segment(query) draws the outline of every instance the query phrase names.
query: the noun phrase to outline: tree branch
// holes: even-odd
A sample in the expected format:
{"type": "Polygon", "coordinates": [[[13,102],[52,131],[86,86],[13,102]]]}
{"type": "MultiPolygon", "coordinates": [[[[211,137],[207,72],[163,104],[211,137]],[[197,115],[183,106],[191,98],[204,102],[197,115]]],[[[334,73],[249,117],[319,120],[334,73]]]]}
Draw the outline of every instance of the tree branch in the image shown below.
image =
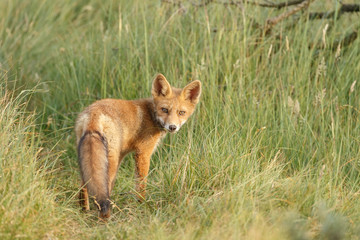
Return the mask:
{"type": "Polygon", "coordinates": [[[202,1],[199,3],[192,2],[192,5],[199,7],[205,6],[211,3],[214,3],[228,5],[235,5],[242,4],[246,3],[247,4],[259,6],[264,7],[275,8],[279,9],[290,6],[299,4],[306,1],[307,0],[297,0],[287,1],[279,3],[267,3],[251,1],[247,0],[235,1],[229,0],[231,1],[220,1],[208,0],[204,0],[206,1],[202,1]]]}
{"type": "Polygon", "coordinates": [[[342,44],[342,46],[347,46],[351,44],[351,43],[357,39],[358,35],[357,31],[354,31],[348,34],[342,39],[341,40],[334,43],[334,46],[338,44],[342,44]]]}
{"type": "Polygon", "coordinates": [[[290,6],[295,5],[297,5],[301,3],[307,1],[305,0],[294,0],[292,1],[288,1],[280,3],[261,3],[249,1],[245,1],[249,4],[257,5],[263,7],[275,8],[279,9],[290,6]]]}
{"type": "MultiPolygon", "coordinates": [[[[338,13],[337,17],[340,17],[343,13],[350,12],[360,12],[360,4],[342,4],[338,11],[338,13]]],[[[314,12],[309,14],[309,18],[310,20],[319,19],[327,19],[332,18],[335,16],[336,12],[335,9],[334,11],[326,12],[314,12]]]]}
{"type": "Polygon", "coordinates": [[[265,30],[265,35],[269,34],[271,30],[271,28],[283,20],[294,14],[299,11],[303,9],[308,7],[312,0],[307,0],[298,5],[294,8],[275,17],[267,19],[266,21],[265,30]]]}

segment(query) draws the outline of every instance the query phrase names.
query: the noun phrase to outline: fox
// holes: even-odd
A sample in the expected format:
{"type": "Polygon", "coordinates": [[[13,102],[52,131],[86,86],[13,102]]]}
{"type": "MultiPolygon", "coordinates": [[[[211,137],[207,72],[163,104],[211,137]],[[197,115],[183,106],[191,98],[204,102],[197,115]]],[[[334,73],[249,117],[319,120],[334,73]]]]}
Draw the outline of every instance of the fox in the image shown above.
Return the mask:
{"type": "Polygon", "coordinates": [[[146,185],[151,156],[160,142],[167,133],[177,133],[193,113],[201,95],[201,83],[198,79],[186,85],[183,89],[172,87],[163,74],[157,74],[152,83],[151,98],[133,100],[111,99],[104,99],[96,101],[86,108],[78,115],[75,125],[76,142],[81,179],[81,185],[79,199],[83,210],[90,210],[89,197],[93,198],[101,219],[108,219],[111,214],[111,203],[110,196],[115,183],[115,178],[120,164],[127,154],[134,153],[135,163],[136,193],[139,201],[144,201],[146,196],[146,185]]]}

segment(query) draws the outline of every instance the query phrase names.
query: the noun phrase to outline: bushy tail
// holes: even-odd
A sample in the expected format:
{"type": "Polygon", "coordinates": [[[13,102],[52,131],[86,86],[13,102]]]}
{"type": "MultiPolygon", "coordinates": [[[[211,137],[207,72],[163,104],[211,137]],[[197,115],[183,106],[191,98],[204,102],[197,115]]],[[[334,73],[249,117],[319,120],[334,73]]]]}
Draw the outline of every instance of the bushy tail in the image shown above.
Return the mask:
{"type": "Polygon", "coordinates": [[[95,198],[95,203],[99,208],[101,217],[105,218],[110,215],[110,206],[108,184],[109,181],[108,176],[108,146],[106,138],[102,134],[97,131],[87,131],[81,138],[78,145],[78,153],[80,169],[83,182],[86,184],[87,189],[90,196],[95,198]]]}

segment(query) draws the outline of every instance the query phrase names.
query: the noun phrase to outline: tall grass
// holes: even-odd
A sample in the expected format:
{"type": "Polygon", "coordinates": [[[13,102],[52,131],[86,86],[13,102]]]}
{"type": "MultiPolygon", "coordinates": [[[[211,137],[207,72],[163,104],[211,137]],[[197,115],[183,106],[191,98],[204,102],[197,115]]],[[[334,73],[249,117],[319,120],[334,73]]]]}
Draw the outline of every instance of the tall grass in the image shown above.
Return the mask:
{"type": "Polygon", "coordinates": [[[0,176],[1,180],[0,189],[0,235],[1,239],[7,239],[24,238],[28,239],[37,238],[53,238],[56,236],[68,236],[65,229],[69,227],[74,228],[74,222],[70,223],[74,217],[67,217],[66,211],[69,215],[71,210],[67,209],[64,204],[56,201],[58,193],[51,188],[48,183],[54,172],[54,164],[58,157],[56,152],[50,152],[42,146],[40,134],[36,132],[35,118],[34,114],[26,111],[26,107],[31,91],[23,91],[17,96],[5,89],[6,86],[2,83],[0,87],[0,126],[1,130],[0,137],[1,141],[0,156],[0,176]]]}
{"type": "MultiPolygon", "coordinates": [[[[28,229],[29,222],[25,222],[16,232],[30,238],[38,238],[49,233],[43,229],[55,228],[51,235],[60,237],[65,233],[75,238],[186,239],[314,239],[356,239],[360,229],[359,170],[360,164],[359,92],[360,52],[358,39],[347,47],[342,46],[336,51],[338,40],[354,29],[359,29],[358,16],[343,15],[340,19],[309,21],[305,15],[282,23],[274,29],[274,34],[260,41],[261,32],[254,22],[263,23],[267,17],[279,14],[281,10],[271,10],[245,4],[243,9],[219,4],[210,4],[205,7],[196,7],[185,1],[183,7],[154,1],[46,1],[38,0],[30,1],[0,1],[0,40],[2,47],[0,54],[1,69],[11,88],[29,89],[38,83],[39,92],[35,93],[28,109],[33,109],[37,115],[35,128],[33,116],[27,121],[27,113],[16,115],[16,101],[6,109],[22,119],[16,132],[9,131],[7,136],[28,136],[13,149],[19,158],[32,162],[40,145],[50,152],[46,157],[18,175],[21,181],[31,185],[33,190],[47,192],[38,196],[49,200],[46,219],[38,209],[41,205],[21,204],[22,195],[6,187],[11,180],[2,181],[3,193],[12,196],[14,209],[21,206],[38,220],[38,226],[28,229]],[[76,194],[80,188],[73,130],[74,121],[79,111],[95,100],[106,97],[131,99],[149,96],[152,78],[157,72],[163,73],[172,85],[180,87],[195,79],[200,79],[204,87],[200,105],[194,115],[177,135],[168,135],[152,158],[147,202],[140,204],[133,198],[134,161],[131,156],[127,157],[119,171],[112,199],[114,203],[113,216],[107,224],[98,224],[95,211],[88,214],[81,213],[76,201],[76,194]],[[20,134],[28,131],[27,125],[42,136],[20,134]],[[68,210],[67,214],[55,214],[59,205],[68,210]],[[294,28],[287,27],[290,21],[297,21],[294,28]],[[27,174],[40,172],[34,180],[27,174]],[[327,22],[332,27],[325,32],[327,22]]],[[[333,5],[320,1],[311,5],[313,11],[333,5]]],[[[27,167],[26,162],[8,162],[8,168],[27,167]]],[[[22,222],[22,215],[15,215],[14,222],[22,222]]],[[[9,218],[1,216],[2,227],[9,218]]],[[[11,207],[1,203],[1,210],[11,207]]],[[[1,230],[10,237],[9,230],[1,230]]]]}

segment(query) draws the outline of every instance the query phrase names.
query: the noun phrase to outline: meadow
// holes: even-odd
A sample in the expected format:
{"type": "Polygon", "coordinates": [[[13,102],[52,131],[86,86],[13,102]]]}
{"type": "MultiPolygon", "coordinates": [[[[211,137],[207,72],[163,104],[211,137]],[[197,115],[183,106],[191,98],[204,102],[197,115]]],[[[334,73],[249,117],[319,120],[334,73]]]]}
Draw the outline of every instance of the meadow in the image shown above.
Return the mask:
{"type": "Polygon", "coordinates": [[[308,7],[273,26],[270,33],[263,31],[267,19],[278,16],[292,7],[278,9],[249,4],[226,4],[218,1],[197,3],[193,1],[35,0],[1,0],[0,8],[0,239],[296,239],[360,239],[360,40],[356,37],[360,27],[359,14],[346,13],[323,19],[310,19],[311,12],[330,11],[341,6],[339,2],[327,0],[313,1],[308,7]],[[134,158],[128,155],[120,167],[112,196],[113,210],[111,219],[106,223],[99,220],[96,211],[82,212],[77,201],[80,183],[73,126],[78,113],[93,101],[103,98],[137,99],[150,96],[152,79],[158,73],[163,73],[173,86],[181,87],[198,78],[204,84],[201,99],[196,111],[178,134],[168,134],[152,157],[148,185],[148,199],[140,204],[134,196],[134,158]]]}

